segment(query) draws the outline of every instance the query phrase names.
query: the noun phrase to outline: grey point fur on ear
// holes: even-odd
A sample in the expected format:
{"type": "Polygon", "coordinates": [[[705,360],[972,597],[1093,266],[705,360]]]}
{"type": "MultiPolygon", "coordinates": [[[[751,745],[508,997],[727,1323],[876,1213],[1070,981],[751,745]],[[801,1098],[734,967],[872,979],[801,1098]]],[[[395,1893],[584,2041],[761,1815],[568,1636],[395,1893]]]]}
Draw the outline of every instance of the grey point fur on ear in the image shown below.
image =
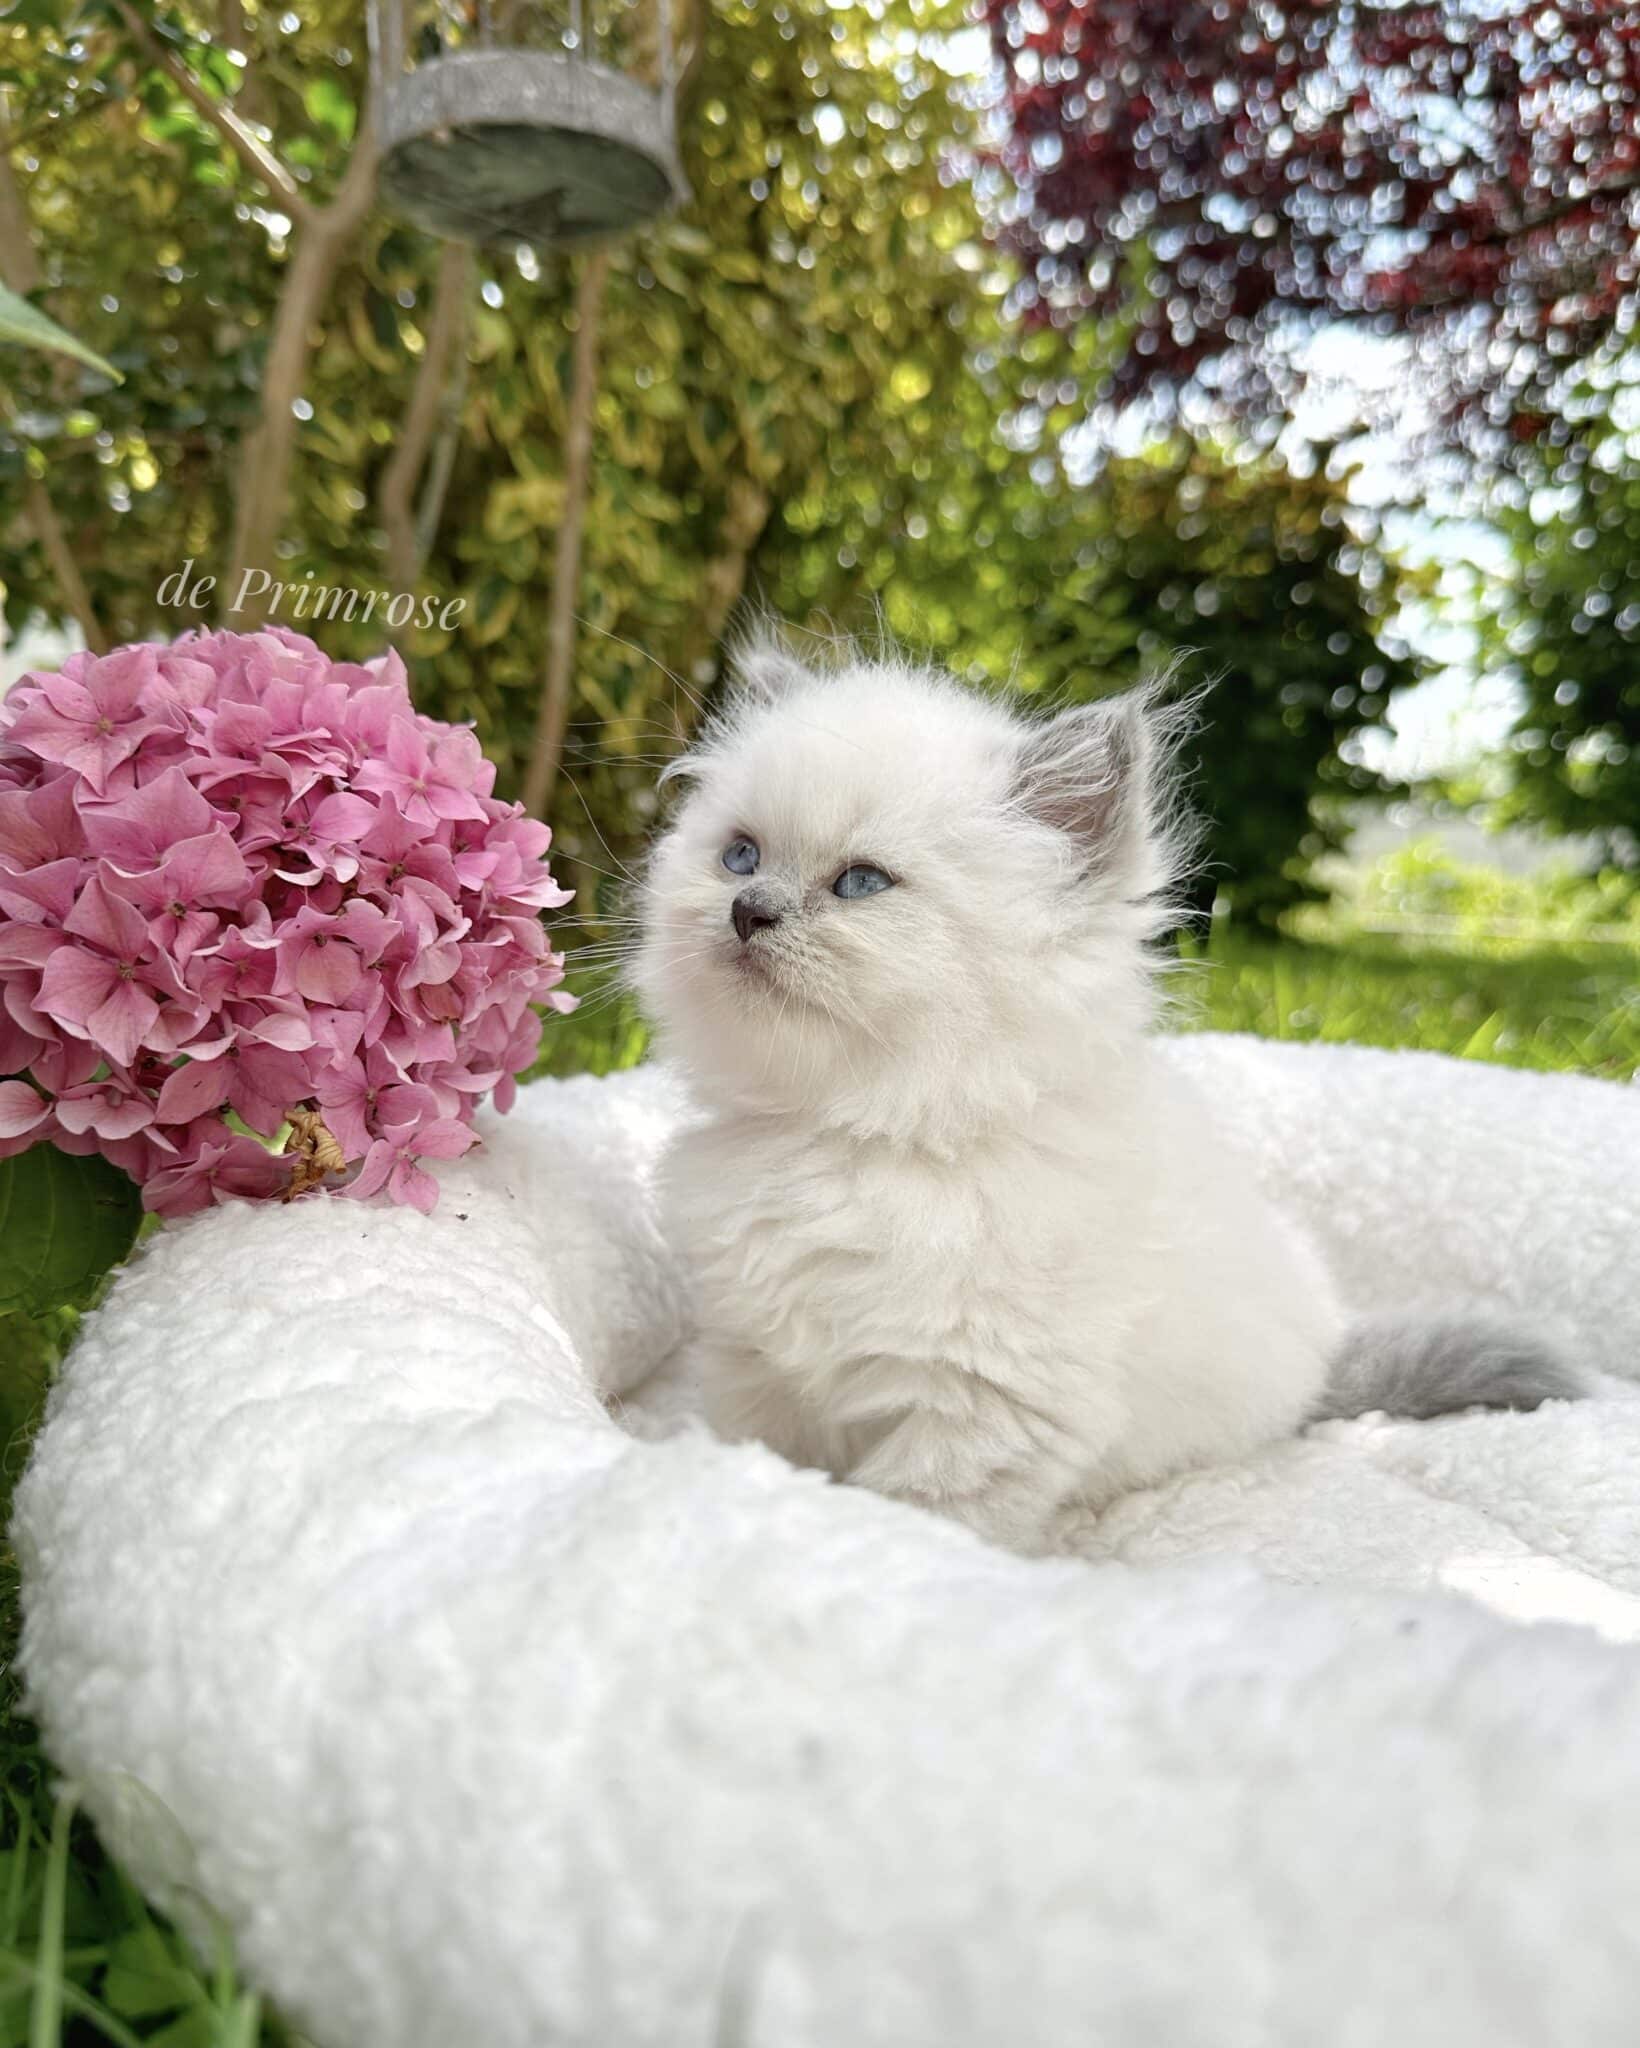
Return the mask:
{"type": "Polygon", "coordinates": [[[778,621],[767,615],[755,615],[728,637],[725,647],[726,689],[707,719],[703,732],[688,750],[665,765],[658,779],[658,786],[700,779],[717,747],[736,730],[748,714],[777,701],[796,686],[813,679],[816,672],[789,649],[778,621]]]}
{"type": "Polygon", "coordinates": [[[1196,699],[1174,694],[1172,669],[1145,679],[1119,695],[1068,708],[1024,731],[1016,767],[1014,799],[1025,813],[1065,834],[1077,851],[1084,872],[1111,881],[1124,895],[1147,896],[1170,889],[1188,860],[1190,834],[1183,821],[1170,776],[1175,754],[1193,725],[1196,699]]]}
{"type": "Polygon", "coordinates": [[[734,638],[728,649],[728,664],[735,697],[741,701],[772,703],[811,673],[789,649],[774,624],[762,619],[734,638]]]}

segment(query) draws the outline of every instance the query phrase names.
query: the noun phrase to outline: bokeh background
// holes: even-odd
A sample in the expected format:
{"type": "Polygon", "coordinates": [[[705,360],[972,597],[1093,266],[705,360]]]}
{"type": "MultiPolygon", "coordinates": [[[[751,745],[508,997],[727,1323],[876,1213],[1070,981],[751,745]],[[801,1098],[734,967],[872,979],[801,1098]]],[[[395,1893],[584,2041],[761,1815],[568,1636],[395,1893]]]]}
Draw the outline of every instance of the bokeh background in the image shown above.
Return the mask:
{"type": "MultiPolygon", "coordinates": [[[[612,982],[627,876],[656,817],[655,776],[709,712],[735,622],[763,606],[804,636],[885,635],[985,686],[1083,699],[1175,656],[1213,687],[1190,765],[1209,855],[1183,932],[1180,1023],[1412,1046],[1627,1079],[1640,1055],[1640,360],[1633,343],[1640,213],[1640,20],[1609,0],[1083,0],[670,0],[687,204],[602,251],[439,245],[377,201],[363,9],[351,0],[0,0],[0,276],[119,368],[117,386],[64,358],[0,348],[0,676],[201,620],[159,600],[185,562],[231,594],[246,563],[284,582],[464,599],[450,625],[397,636],[425,710],[474,722],[509,791],[544,809],[577,904],[564,932],[585,1007],[549,1032],[549,1067],[608,1066],[641,1056],[644,1034],[612,982]],[[578,519],[582,559],[567,577],[562,534],[578,519]]],[[[201,1968],[56,1804],[30,1727],[11,1711],[0,1739],[9,1795],[0,1865],[0,2042],[294,2039],[220,1959],[201,1968]]],[[[44,1335],[0,1322],[12,1471],[68,1318],[44,1335]]],[[[294,620],[337,656],[379,653],[381,627],[294,620]]],[[[466,0],[418,16],[431,45],[471,23],[466,0]]],[[[538,38],[566,28],[570,11],[527,7],[538,38]]],[[[622,7],[587,12],[618,35],[622,7]]]]}

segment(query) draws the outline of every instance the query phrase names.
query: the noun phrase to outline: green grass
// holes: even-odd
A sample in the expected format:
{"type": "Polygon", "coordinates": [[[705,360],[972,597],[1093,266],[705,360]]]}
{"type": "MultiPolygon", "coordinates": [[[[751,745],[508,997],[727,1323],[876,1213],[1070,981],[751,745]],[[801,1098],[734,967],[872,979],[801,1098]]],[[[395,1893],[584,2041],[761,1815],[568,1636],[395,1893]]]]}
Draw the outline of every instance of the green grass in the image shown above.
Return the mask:
{"type": "MultiPolygon", "coordinates": [[[[1186,971],[1177,978],[1180,1027],[1246,1031],[1279,1038],[1416,1047],[1532,1068],[1584,1071],[1622,1080],[1640,1069],[1640,953],[1622,944],[1570,943],[1551,947],[1472,936],[1433,947],[1311,922],[1315,938],[1274,941],[1215,930],[1206,944],[1185,948],[1186,971]]],[[[10,1654],[17,1618],[15,1568],[8,1552],[0,1562],[0,1637],[7,1656],[0,1724],[5,1801],[0,1810],[0,2048],[55,2048],[56,2043],[159,2043],[164,2048],[290,2048],[296,2039],[237,1981],[227,1952],[198,1965],[175,1933],[151,1913],[58,1791],[30,1724],[20,1716],[10,1654]]],[[[611,1071],[642,1058],[645,1034],[625,1001],[593,986],[580,1012],[550,1022],[538,1072],[611,1071]]],[[[49,1365],[52,1336],[0,1322],[0,1424],[11,1444],[0,1475],[0,1499],[7,1507],[49,1365]],[[22,1356],[24,1334],[35,1350],[32,1364],[22,1356]]]]}
{"type": "Polygon", "coordinates": [[[1577,1071],[1624,1080],[1640,1068],[1640,949],[1597,943],[1553,947],[1500,944],[1483,940],[1440,946],[1379,936],[1350,935],[1331,942],[1256,939],[1216,931],[1206,946],[1184,948],[1190,970],[1179,978],[1180,1026],[1246,1032],[1268,1037],[1427,1050],[1541,1070],[1577,1071]]]}

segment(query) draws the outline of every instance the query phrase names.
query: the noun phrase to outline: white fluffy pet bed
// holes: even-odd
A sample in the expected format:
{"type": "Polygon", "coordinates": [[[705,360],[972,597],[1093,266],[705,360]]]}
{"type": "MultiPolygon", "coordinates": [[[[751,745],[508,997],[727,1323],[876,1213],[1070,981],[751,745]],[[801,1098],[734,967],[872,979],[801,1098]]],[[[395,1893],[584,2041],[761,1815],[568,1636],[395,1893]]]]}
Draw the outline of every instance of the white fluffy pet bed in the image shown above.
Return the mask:
{"type": "MultiPolygon", "coordinates": [[[[1246,1467],[1208,1472],[1121,1503],[1089,1538],[1096,1558],[1021,1562],[936,1519],[707,1438],[675,1379],[613,1416],[600,1396],[633,1391],[675,1345],[682,1308],[648,1209],[648,1170],[673,1112],[656,1074],[536,1086],[480,1154],[446,1171],[438,1216],[337,1202],[220,1210],[161,1235],[122,1278],[71,1359],[19,1498],[27,1683],[53,1754],[148,1889],[186,1917],[206,1900],[235,1936],[244,1968],[325,2048],[1031,2048],[1633,2046],[1640,2010],[1640,1398],[1616,1380],[1599,1399],[1531,1414],[1328,1425],[1246,1467]]],[[[1176,1046],[1258,1153],[1271,1185],[1313,1219],[1359,1301],[1477,1296],[1554,1317],[1587,1362],[1632,1378],[1640,1355],[1640,1091],[1399,1055],[1196,1038],[1176,1046]]]]}

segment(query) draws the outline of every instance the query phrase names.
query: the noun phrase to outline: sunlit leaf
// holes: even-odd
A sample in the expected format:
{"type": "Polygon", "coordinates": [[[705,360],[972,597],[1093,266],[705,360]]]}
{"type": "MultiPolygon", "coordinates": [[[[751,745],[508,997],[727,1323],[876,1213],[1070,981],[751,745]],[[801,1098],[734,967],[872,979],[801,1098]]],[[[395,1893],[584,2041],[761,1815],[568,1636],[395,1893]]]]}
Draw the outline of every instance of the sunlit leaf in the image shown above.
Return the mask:
{"type": "Polygon", "coordinates": [[[78,340],[26,299],[0,284],[0,342],[67,355],[80,361],[116,383],[122,381],[119,372],[100,355],[78,340]]]}
{"type": "Polygon", "coordinates": [[[343,142],[351,141],[355,128],[357,112],[354,101],[337,77],[323,74],[309,83],[304,92],[303,103],[310,119],[327,128],[343,142]]]}

